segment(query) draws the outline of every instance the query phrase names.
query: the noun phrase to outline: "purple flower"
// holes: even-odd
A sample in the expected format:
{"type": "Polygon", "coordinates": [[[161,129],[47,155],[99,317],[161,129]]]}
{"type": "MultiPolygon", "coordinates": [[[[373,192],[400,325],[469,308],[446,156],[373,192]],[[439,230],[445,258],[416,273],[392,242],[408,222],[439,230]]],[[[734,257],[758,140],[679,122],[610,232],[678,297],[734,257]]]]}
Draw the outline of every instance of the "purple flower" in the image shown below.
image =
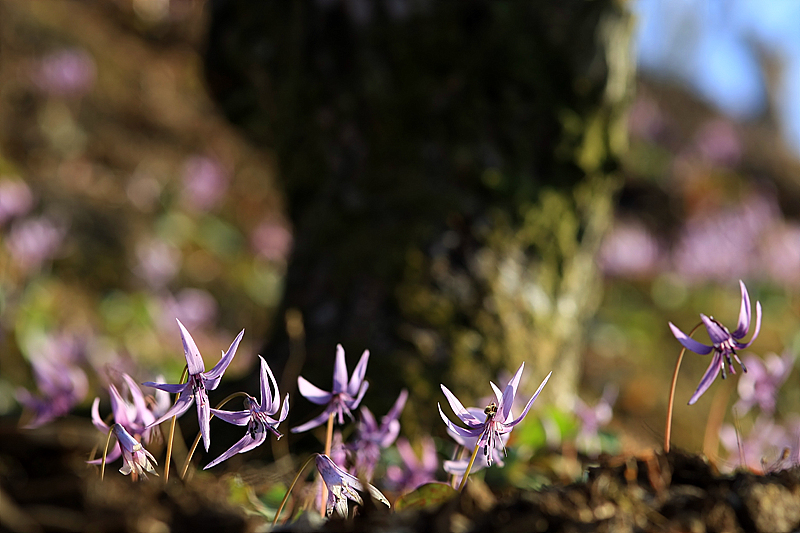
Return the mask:
{"type": "Polygon", "coordinates": [[[174,406],[148,427],[152,427],[174,416],[179,416],[186,412],[194,401],[197,406],[198,420],[206,451],[210,445],[210,409],[207,390],[214,390],[218,386],[222,376],[232,360],[244,333],[244,329],[240,332],[215,366],[209,371],[205,371],[205,366],[201,355],[193,339],[182,323],[178,320],[189,375],[186,383],[180,384],[168,384],[149,382],[143,384],[171,393],[180,394],[174,406]]]}
{"type": "Polygon", "coordinates": [[[761,304],[757,301],[756,310],[756,328],[749,342],[743,343],[739,341],[748,334],[751,318],[750,299],[744,283],[740,279],[741,297],[741,305],[737,329],[732,333],[718,321],[701,313],[700,317],[707,330],[712,346],[705,345],[691,338],[670,322],[669,326],[673,334],[684,347],[696,353],[703,355],[713,352],[713,358],[696,391],[688,402],[691,406],[708,388],[719,373],[724,380],[726,376],[725,364],[727,361],[729,373],[734,374],[733,359],[740,364],[744,372],[748,372],[735,351],[749,347],[759,334],[761,323],[761,304]]]}
{"type": "Polygon", "coordinates": [[[126,476],[132,473],[134,481],[140,475],[147,478],[146,471],[158,475],[154,470],[153,465],[157,465],[155,458],[133,437],[119,424],[114,424],[112,428],[121,449],[124,463],[122,468],[119,471],[126,476]]]}
{"type": "MultiPolygon", "coordinates": [[[[318,454],[315,459],[317,468],[321,475],[328,489],[328,496],[326,508],[326,515],[330,517],[334,510],[345,519],[348,515],[348,499],[360,504],[364,504],[360,492],[364,492],[364,486],[359,480],[339,467],[327,455],[318,454]]],[[[391,507],[390,503],[380,491],[371,484],[367,484],[367,489],[374,498],[391,507]]]]}
{"type": "Polygon", "coordinates": [[[364,380],[370,351],[365,350],[360,359],[348,383],[348,379],[344,350],[341,345],[337,345],[336,361],[334,367],[333,388],[331,392],[326,392],[313,385],[300,375],[298,379],[298,391],[307,399],[313,403],[326,406],[325,410],[317,417],[291,430],[294,433],[304,432],[325,423],[331,413],[337,414],[337,423],[343,424],[345,414],[352,419],[352,410],[358,407],[368,387],[368,383],[364,380]]]}
{"type": "Polygon", "coordinates": [[[576,441],[577,446],[590,456],[596,456],[601,450],[599,435],[599,429],[609,423],[613,417],[613,406],[618,394],[618,388],[612,385],[607,385],[600,400],[593,406],[589,406],[579,398],[575,396],[575,412],[580,422],[580,429],[576,441]]]}
{"type": "Polygon", "coordinates": [[[64,238],[66,231],[63,226],[45,217],[20,220],[13,223],[8,233],[6,244],[8,250],[14,260],[23,270],[28,271],[36,270],[45,261],[55,256],[64,238]]]}
{"type": "Polygon", "coordinates": [[[2,179],[0,182],[0,225],[13,218],[22,216],[29,212],[33,205],[33,195],[30,189],[26,183],[20,180],[14,179],[2,179]]]}
{"type": "MultiPolygon", "coordinates": [[[[128,374],[123,373],[123,377],[132,401],[127,401],[113,384],[109,385],[109,394],[114,422],[120,425],[135,438],[142,440],[149,444],[154,440],[155,433],[154,428],[149,426],[157,419],[156,414],[148,407],[146,399],[138,385],[128,374]]],[[[99,411],[100,397],[94,399],[91,410],[92,423],[100,431],[107,435],[110,428],[100,416],[99,411]]],[[[117,459],[121,454],[121,449],[118,445],[108,453],[106,461],[110,463],[117,459]]],[[[89,464],[100,464],[103,459],[95,459],[89,464]]],[[[157,403],[154,407],[158,407],[157,403]]]]}
{"type": "MultiPolygon", "coordinates": [[[[505,447],[509,439],[510,434],[506,433],[500,436],[499,440],[500,446],[490,448],[486,447],[480,448],[470,472],[477,472],[492,464],[496,464],[500,467],[504,466],[503,455],[500,451],[501,448],[505,453],[505,447]]],[[[443,468],[445,472],[462,477],[466,471],[471,457],[467,455],[457,459],[443,461],[443,468]]],[[[478,435],[473,437],[463,437],[457,434],[448,427],[448,432],[453,439],[467,451],[473,451],[482,436],[478,435]]],[[[484,409],[476,407],[471,407],[466,410],[479,420],[485,422],[487,415],[484,409]]]]}
{"type": "Polygon", "coordinates": [[[774,354],[769,354],[764,361],[756,357],[752,356],[746,358],[748,372],[739,379],[738,386],[739,399],[735,405],[740,414],[744,414],[757,404],[764,413],[770,414],[774,412],[778,390],[788,377],[793,368],[795,355],[787,351],[781,358],[774,354]]]}
{"type": "Polygon", "coordinates": [[[387,468],[386,475],[387,480],[398,492],[403,493],[410,491],[421,485],[435,480],[435,474],[438,467],[437,455],[433,439],[427,435],[421,442],[422,452],[421,458],[417,456],[408,440],[401,438],[397,440],[396,447],[404,466],[391,465],[387,468]]]}
{"type": "Polygon", "coordinates": [[[41,59],[35,67],[32,73],[32,79],[41,91],[54,96],[80,96],[90,91],[95,81],[96,75],[96,67],[93,58],[85,51],[81,49],[65,49],[50,54],[41,59]]]}
{"type": "Polygon", "coordinates": [[[88,391],[88,382],[85,372],[77,364],[78,351],[82,349],[74,339],[62,335],[46,339],[39,354],[30,361],[39,393],[37,397],[24,388],[17,389],[16,396],[19,402],[34,413],[33,419],[24,426],[29,429],[39,427],[67,413],[76,405],[84,399],[88,391]]]}
{"type": "Polygon", "coordinates": [[[236,454],[249,451],[260,445],[266,440],[268,431],[273,433],[279,440],[283,435],[277,430],[277,426],[286,419],[289,409],[289,396],[287,392],[277,421],[270,416],[277,412],[280,404],[278,385],[270,368],[264,359],[259,355],[261,362],[260,385],[260,402],[249,396],[244,400],[245,410],[233,412],[215,409],[210,409],[214,415],[229,423],[241,426],[247,426],[247,431],[244,437],[216,459],[207,465],[204,469],[210,468],[226,460],[236,454]],[[270,381],[273,391],[270,395],[270,381]]]}
{"type": "Polygon", "coordinates": [[[380,426],[368,407],[362,406],[361,411],[362,416],[357,431],[356,438],[351,447],[355,460],[356,471],[368,480],[372,479],[375,467],[380,457],[380,449],[389,447],[396,439],[400,430],[400,423],[398,419],[407,401],[408,391],[403,389],[392,408],[382,419],[380,426]]]}
{"type": "Polygon", "coordinates": [[[797,435],[783,426],[777,423],[770,417],[761,415],[755,421],[746,436],[739,434],[733,425],[726,424],[721,427],[719,433],[721,443],[728,452],[728,460],[735,460],[738,466],[764,472],[772,471],[780,469],[782,464],[781,455],[785,449],[793,450],[796,458],[797,444],[797,435]]]}
{"type": "Polygon", "coordinates": [[[520,422],[524,419],[534,402],[549,379],[552,373],[548,374],[534,394],[530,399],[519,417],[513,418],[511,410],[524,366],[524,361],[502,392],[494,383],[489,382],[496,396],[497,404],[493,401],[484,409],[485,419],[464,408],[460,401],[442,384],[441,388],[453,411],[468,428],[463,428],[452,423],[445,415],[438,404],[440,415],[447,427],[455,434],[464,439],[470,439],[477,438],[475,445],[482,447],[489,467],[492,463],[493,455],[489,450],[498,450],[502,448],[505,452],[505,442],[502,436],[508,433],[520,422]]]}

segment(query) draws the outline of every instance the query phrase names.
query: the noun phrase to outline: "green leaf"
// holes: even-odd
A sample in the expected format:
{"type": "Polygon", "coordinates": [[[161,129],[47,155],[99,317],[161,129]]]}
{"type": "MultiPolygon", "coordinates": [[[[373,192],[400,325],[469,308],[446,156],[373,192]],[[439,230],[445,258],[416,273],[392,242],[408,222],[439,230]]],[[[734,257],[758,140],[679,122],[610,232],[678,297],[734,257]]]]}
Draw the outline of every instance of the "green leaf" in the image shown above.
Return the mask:
{"type": "Polygon", "coordinates": [[[395,512],[405,509],[422,509],[437,506],[445,502],[458,495],[458,492],[446,483],[435,482],[422,485],[413,491],[398,498],[394,505],[395,512]]]}

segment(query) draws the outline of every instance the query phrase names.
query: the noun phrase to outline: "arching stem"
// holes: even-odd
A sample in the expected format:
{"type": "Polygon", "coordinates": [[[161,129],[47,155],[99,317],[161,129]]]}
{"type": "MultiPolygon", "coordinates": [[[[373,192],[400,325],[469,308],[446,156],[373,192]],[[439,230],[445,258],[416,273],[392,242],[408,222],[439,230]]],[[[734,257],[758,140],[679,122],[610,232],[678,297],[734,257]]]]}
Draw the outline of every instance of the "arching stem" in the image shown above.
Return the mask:
{"type": "MultiPolygon", "coordinates": [[[[182,470],[181,479],[185,479],[189,465],[199,443],[202,433],[198,431],[198,433],[188,454],[182,470]]],[[[237,392],[231,394],[219,403],[214,409],[220,409],[229,401],[237,397],[248,397],[249,395],[243,392],[237,392]]],[[[211,412],[209,420],[215,416],[211,412]]]]}
{"type": "MultiPolygon", "coordinates": [[[[171,459],[176,420],[177,417],[173,416],[170,423],[170,429],[167,444],[167,449],[164,468],[164,483],[166,484],[169,478],[170,464],[171,459]]],[[[183,383],[185,378],[188,378],[188,366],[185,364],[179,383],[183,383]]],[[[175,400],[176,404],[180,396],[178,395],[175,400]]]]}
{"type": "MultiPolygon", "coordinates": [[[[679,370],[686,348],[682,346],[682,349],[677,360],[673,374],[668,402],[668,409],[665,428],[664,447],[665,454],[670,451],[671,434],[672,426],[672,419],[674,403],[674,398],[679,370]]],[[[691,338],[692,336],[702,324],[702,322],[700,322],[691,330],[688,336],[691,338]]]]}
{"type": "Polygon", "coordinates": [[[463,478],[459,487],[459,492],[463,491],[467,481],[467,479],[473,465],[479,450],[480,446],[478,442],[475,447],[470,460],[463,476],[463,478]]]}
{"type": "Polygon", "coordinates": [[[300,477],[302,473],[308,465],[318,454],[314,454],[309,457],[301,467],[293,480],[280,504],[277,510],[274,518],[272,523],[272,527],[276,526],[278,519],[288,499],[290,494],[300,477]]]}
{"type": "Polygon", "coordinates": [[[107,454],[107,450],[109,445],[112,433],[113,426],[108,429],[107,438],[103,454],[103,458],[101,466],[101,482],[104,478],[104,472],[106,461],[107,454]]]}

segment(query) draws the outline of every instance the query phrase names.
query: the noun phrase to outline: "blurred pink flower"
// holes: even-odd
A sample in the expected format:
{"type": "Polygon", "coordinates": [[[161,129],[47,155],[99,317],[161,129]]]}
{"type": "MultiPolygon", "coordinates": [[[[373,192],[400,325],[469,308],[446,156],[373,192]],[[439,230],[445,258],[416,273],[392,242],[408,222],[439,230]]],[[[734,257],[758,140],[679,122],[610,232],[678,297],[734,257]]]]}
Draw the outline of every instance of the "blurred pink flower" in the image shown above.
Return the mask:
{"type": "Polygon", "coordinates": [[[164,241],[157,239],[152,239],[148,241],[139,243],[136,247],[137,264],[133,267],[133,272],[147,283],[150,288],[155,289],[163,288],[178,272],[181,261],[181,255],[178,249],[164,241]]]}
{"type": "Polygon", "coordinates": [[[191,288],[186,288],[179,291],[175,296],[169,295],[162,299],[162,321],[165,329],[171,327],[176,318],[186,325],[187,329],[202,329],[211,325],[217,317],[218,309],[218,303],[210,293],[204,290],[191,288]]]}
{"type": "Polygon", "coordinates": [[[228,174],[219,161],[211,157],[196,155],[190,157],[185,161],[183,169],[183,198],[190,208],[200,211],[207,211],[216,207],[222,200],[228,188],[229,182],[228,174]]]}
{"type": "Polygon", "coordinates": [[[89,92],[95,83],[96,75],[96,67],[92,56],[84,50],[75,48],[76,49],[64,49],[49,54],[38,60],[32,69],[31,79],[41,91],[52,96],[81,96],[89,92]]]}
{"type": "Polygon", "coordinates": [[[33,205],[33,195],[26,183],[18,179],[2,179],[0,182],[0,225],[13,218],[25,215],[29,212],[33,205]]]}
{"type": "Polygon", "coordinates": [[[66,232],[63,226],[46,217],[32,218],[19,221],[12,225],[7,237],[6,246],[14,261],[25,271],[30,271],[38,269],[44,261],[53,258],[61,245],[66,232]]]}
{"type": "Polygon", "coordinates": [[[292,233],[283,224],[270,220],[266,220],[257,226],[251,234],[251,243],[253,248],[257,254],[271,261],[282,261],[287,258],[291,250],[293,239],[292,233]]]}
{"type": "Polygon", "coordinates": [[[617,221],[613,228],[603,241],[598,257],[599,264],[605,274],[617,277],[646,275],[654,273],[662,254],[659,244],[653,235],[639,221],[617,221]]]}

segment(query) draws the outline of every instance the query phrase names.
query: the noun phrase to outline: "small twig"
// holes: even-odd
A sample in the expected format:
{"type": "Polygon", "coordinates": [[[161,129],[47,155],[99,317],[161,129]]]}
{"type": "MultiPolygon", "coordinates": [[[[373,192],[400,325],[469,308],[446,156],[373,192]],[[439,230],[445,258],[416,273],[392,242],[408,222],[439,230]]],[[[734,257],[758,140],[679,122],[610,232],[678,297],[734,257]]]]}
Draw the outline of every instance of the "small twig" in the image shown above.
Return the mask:
{"type": "MultiPolygon", "coordinates": [[[[665,453],[669,453],[672,427],[672,419],[674,403],[674,398],[679,370],[686,348],[683,346],[676,363],[676,364],[673,374],[668,402],[668,409],[665,428],[665,432],[664,449],[665,453]]],[[[691,330],[688,336],[691,337],[702,324],[702,322],[700,322],[691,330]]]]}

